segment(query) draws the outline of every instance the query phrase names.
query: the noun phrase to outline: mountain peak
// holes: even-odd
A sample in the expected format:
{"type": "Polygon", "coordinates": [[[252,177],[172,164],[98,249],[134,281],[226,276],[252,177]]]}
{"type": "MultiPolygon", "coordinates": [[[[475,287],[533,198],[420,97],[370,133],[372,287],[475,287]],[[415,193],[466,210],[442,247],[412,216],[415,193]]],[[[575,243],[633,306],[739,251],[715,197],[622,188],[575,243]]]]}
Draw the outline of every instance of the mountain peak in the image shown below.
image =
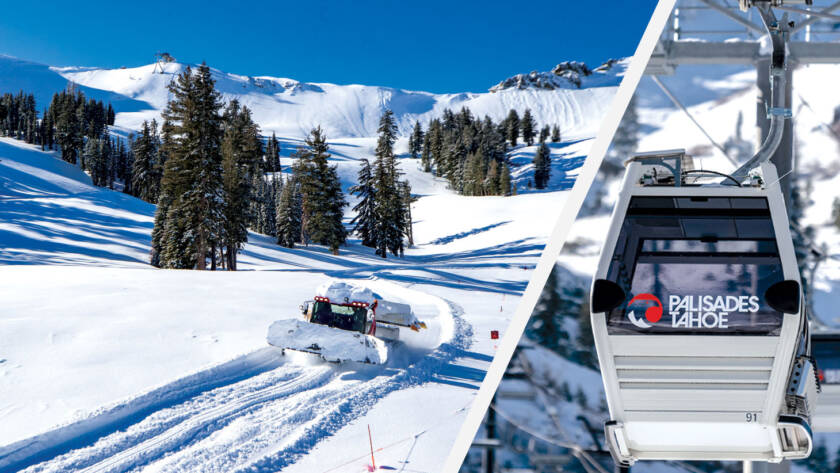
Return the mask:
{"type": "Polygon", "coordinates": [[[493,93],[508,89],[526,89],[530,88],[550,90],[559,89],[579,89],[583,87],[585,80],[594,74],[607,75],[615,65],[621,61],[614,59],[610,59],[593,70],[586,63],[578,61],[565,61],[558,64],[549,72],[541,72],[535,71],[525,74],[518,74],[502,81],[488,90],[493,93]]]}

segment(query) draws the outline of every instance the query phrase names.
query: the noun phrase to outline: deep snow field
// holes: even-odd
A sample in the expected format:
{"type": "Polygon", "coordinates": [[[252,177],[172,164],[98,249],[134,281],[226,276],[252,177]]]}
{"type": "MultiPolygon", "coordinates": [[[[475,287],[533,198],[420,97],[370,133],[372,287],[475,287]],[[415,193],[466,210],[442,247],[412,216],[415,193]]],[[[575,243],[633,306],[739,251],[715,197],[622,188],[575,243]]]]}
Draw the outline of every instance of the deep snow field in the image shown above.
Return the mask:
{"type": "MultiPolygon", "coordinates": [[[[840,90],[833,86],[840,72],[840,66],[813,65],[795,69],[793,107],[798,144],[798,179],[803,188],[810,182],[812,190],[808,198],[803,223],[814,227],[816,244],[825,244],[829,255],[840,255],[840,232],[831,222],[831,206],[840,186],[840,141],[829,129],[840,101],[840,90]]],[[[515,422],[548,439],[560,439],[589,449],[595,448],[590,435],[577,416],[584,414],[598,431],[605,419],[603,387],[599,372],[571,362],[550,351],[537,346],[523,350],[539,380],[556,390],[536,391],[530,399],[499,399],[498,406],[500,413],[507,413],[515,422]],[[574,394],[579,387],[587,394],[588,404],[585,409],[576,401],[568,402],[557,396],[557,390],[565,381],[574,394]],[[556,422],[549,416],[535,414],[546,409],[558,413],[560,421],[556,422]]],[[[755,139],[755,71],[733,67],[716,68],[695,66],[681,66],[674,75],[660,78],[688,108],[690,112],[719,144],[734,136],[739,111],[742,115],[741,137],[753,143],[755,139]]],[[[650,78],[644,76],[636,93],[641,129],[639,151],[685,148],[695,159],[695,167],[729,172],[734,169],[731,163],[713,147],[684,113],[676,109],[650,78]]],[[[595,191],[591,192],[571,230],[557,265],[558,287],[580,287],[588,290],[610,222],[610,213],[620,185],[620,177],[605,181],[600,174],[594,188],[601,188],[605,197],[601,208],[595,209],[595,191]]],[[[814,286],[814,314],[820,323],[840,329],[840,319],[834,310],[840,302],[840,260],[828,259],[820,265],[814,286]]],[[[655,473],[693,470],[678,462],[638,462],[632,471],[655,473]]],[[[830,467],[839,459],[840,435],[817,433],[816,445],[825,444],[829,453],[830,467]]],[[[498,391],[524,389],[520,380],[505,380],[498,391]]],[[[501,454],[515,465],[522,453],[505,449],[501,454]]],[[[537,440],[538,448],[558,450],[558,445],[537,440]]],[[[576,321],[568,320],[567,330],[573,337],[578,329],[576,321]]],[[[530,436],[520,431],[516,440],[525,446],[530,436]]],[[[801,473],[811,472],[800,463],[793,463],[793,470],[801,473]]]]}
{"type": "MultiPolygon", "coordinates": [[[[553,171],[549,192],[527,191],[535,146],[513,150],[514,177],[522,193],[511,197],[463,197],[450,192],[443,181],[419,170],[419,161],[401,157],[400,165],[419,199],[412,207],[416,245],[402,258],[381,259],[352,239],[337,257],[320,247],[284,249],[265,236],[251,233],[236,273],[156,270],[147,264],[154,206],[115,191],[93,187],[87,175],[53,155],[11,139],[0,138],[0,298],[3,302],[0,342],[0,472],[27,467],[27,471],[364,471],[370,463],[368,428],[372,436],[377,466],[405,471],[439,471],[496,349],[490,330],[505,331],[560,210],[591,143],[595,128],[616,87],[611,86],[575,91],[510,90],[510,99],[547,104],[564,93],[569,100],[547,106],[543,124],[558,122],[564,130],[564,143],[551,144],[553,171]],[[352,280],[398,302],[409,303],[430,328],[391,345],[387,365],[329,364],[298,353],[283,357],[265,342],[266,331],[273,320],[299,317],[298,306],[329,278],[352,280]]],[[[117,135],[138,124],[133,113],[156,114],[157,96],[131,95],[121,82],[100,82],[102,74],[64,70],[84,85],[86,93],[122,94],[123,100],[144,100],[117,114],[117,135]],[[110,85],[116,92],[89,90],[110,85]]],[[[360,158],[372,158],[376,137],[348,135],[330,140],[331,152],[345,190],[354,183],[360,158]]],[[[288,169],[300,129],[281,137],[284,169],[288,169]]],[[[499,94],[479,94],[479,101],[499,100],[499,94]]],[[[141,90],[152,90],[157,76],[153,76],[141,90]]],[[[25,63],[42,75],[55,72],[25,63]]],[[[405,139],[399,140],[396,150],[405,152],[405,139]]],[[[378,97],[376,117],[386,103],[378,97]]]]}

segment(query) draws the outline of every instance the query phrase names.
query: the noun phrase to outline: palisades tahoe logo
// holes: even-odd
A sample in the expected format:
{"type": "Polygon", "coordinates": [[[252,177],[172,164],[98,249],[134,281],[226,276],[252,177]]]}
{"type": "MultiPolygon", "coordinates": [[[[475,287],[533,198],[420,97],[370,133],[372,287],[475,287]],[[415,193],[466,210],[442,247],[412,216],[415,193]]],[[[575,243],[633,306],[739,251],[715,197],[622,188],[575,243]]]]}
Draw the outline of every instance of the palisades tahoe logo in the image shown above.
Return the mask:
{"type": "MultiPolygon", "coordinates": [[[[753,296],[675,295],[670,295],[668,299],[668,311],[672,328],[725,329],[729,328],[729,315],[737,313],[755,313],[759,311],[759,297],[753,296]]],[[[647,329],[662,319],[664,310],[660,299],[653,294],[643,293],[632,298],[628,304],[628,319],[637,327],[647,329]],[[648,305],[644,313],[644,318],[637,317],[632,307],[640,308],[644,305],[648,305]]]]}

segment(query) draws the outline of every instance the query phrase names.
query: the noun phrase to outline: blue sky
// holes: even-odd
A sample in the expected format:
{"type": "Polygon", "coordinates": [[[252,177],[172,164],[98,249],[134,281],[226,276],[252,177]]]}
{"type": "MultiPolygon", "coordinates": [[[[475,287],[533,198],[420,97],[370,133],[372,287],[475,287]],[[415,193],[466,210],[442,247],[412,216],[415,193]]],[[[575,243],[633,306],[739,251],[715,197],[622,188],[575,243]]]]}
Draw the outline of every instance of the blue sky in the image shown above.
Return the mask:
{"type": "Polygon", "coordinates": [[[152,62],[155,51],[168,51],[181,62],[195,63],[205,61],[212,66],[231,73],[287,77],[304,81],[379,85],[435,92],[480,92],[516,73],[550,69],[557,62],[574,59],[596,65],[611,57],[632,55],[656,4],[655,0],[614,1],[578,0],[481,2],[443,1],[345,1],[245,2],[153,0],[138,2],[43,2],[38,0],[7,5],[0,19],[0,53],[52,65],[75,65],[105,67],[136,66],[152,62]]]}

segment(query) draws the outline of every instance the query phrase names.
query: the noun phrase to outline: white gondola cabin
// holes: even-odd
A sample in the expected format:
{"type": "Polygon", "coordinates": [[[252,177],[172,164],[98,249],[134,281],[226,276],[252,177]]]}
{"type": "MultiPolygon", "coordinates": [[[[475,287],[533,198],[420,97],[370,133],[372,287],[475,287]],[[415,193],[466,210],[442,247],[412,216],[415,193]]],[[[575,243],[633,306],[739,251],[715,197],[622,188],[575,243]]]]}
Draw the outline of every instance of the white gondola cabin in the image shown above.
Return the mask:
{"type": "Polygon", "coordinates": [[[709,171],[691,171],[682,150],[645,154],[629,160],[591,292],[592,324],[611,419],[605,427],[608,444],[616,462],[627,466],[638,460],[748,460],[775,462],[809,456],[812,445],[810,418],[816,390],[798,271],[784,200],[778,186],[775,168],[767,163],[744,183],[708,182],[709,171]]]}

